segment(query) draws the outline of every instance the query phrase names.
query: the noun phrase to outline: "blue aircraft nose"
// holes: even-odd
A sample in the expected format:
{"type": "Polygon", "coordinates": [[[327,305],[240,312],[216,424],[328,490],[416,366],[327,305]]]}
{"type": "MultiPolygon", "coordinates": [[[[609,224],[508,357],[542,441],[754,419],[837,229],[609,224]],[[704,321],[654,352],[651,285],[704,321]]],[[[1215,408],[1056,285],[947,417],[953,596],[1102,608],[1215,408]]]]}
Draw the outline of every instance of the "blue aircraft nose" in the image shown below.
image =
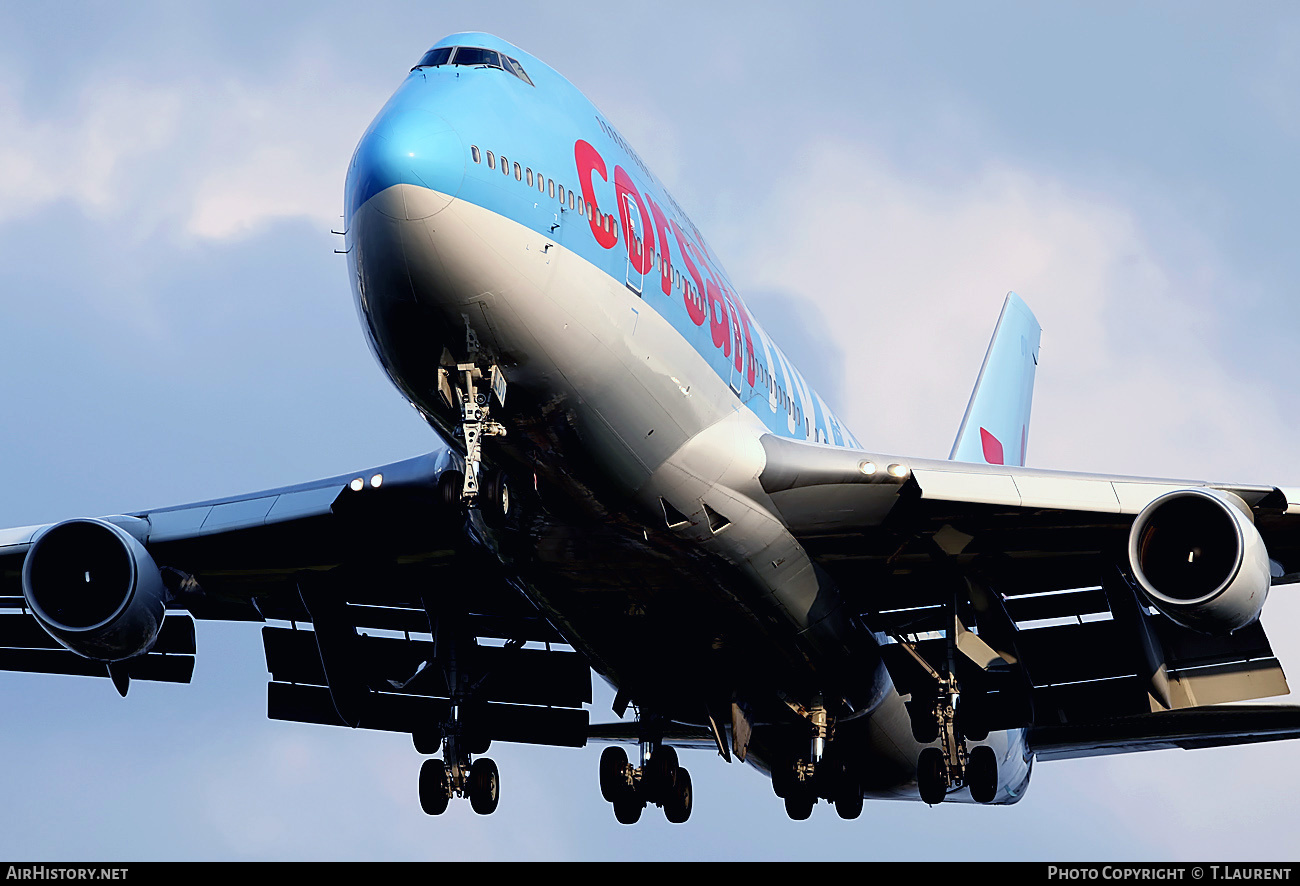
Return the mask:
{"type": "MultiPolygon", "coordinates": [[[[357,148],[349,172],[346,190],[348,197],[347,214],[349,219],[369,198],[395,185],[404,184],[425,188],[449,198],[456,196],[464,179],[466,164],[466,150],[457,132],[445,119],[431,112],[417,109],[394,109],[384,113],[372,123],[357,148]]],[[[440,208],[446,203],[434,200],[433,204],[440,208]]],[[[421,213],[422,217],[431,214],[426,210],[421,213]]]]}

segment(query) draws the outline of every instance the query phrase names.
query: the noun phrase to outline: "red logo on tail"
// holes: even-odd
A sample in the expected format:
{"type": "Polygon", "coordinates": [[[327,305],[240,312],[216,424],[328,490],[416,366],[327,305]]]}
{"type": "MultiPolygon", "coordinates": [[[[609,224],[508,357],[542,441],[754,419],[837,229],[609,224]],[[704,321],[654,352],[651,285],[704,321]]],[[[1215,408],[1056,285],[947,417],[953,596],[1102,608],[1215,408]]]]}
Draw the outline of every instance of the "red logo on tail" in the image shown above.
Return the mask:
{"type": "Polygon", "coordinates": [[[980,431],[983,453],[986,463],[1000,465],[1004,464],[1004,456],[1003,447],[999,440],[984,428],[981,426],[980,431]]]}

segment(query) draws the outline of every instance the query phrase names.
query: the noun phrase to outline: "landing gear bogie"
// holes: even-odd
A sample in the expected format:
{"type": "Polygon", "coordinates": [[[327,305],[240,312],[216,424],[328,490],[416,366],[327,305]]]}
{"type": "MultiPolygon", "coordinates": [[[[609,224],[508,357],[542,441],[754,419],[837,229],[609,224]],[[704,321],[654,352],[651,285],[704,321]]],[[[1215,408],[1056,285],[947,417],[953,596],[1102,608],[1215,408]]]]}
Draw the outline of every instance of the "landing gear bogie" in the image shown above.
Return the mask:
{"type": "Polygon", "coordinates": [[[649,747],[643,747],[643,761],[640,767],[633,766],[622,748],[614,746],[608,747],[602,752],[599,771],[600,790],[603,798],[612,804],[616,819],[624,825],[638,821],[645,807],[652,804],[662,807],[668,821],[677,825],[689,819],[693,806],[693,788],[689,771],[680,766],[676,750],[672,747],[656,743],[647,743],[649,747]]]}

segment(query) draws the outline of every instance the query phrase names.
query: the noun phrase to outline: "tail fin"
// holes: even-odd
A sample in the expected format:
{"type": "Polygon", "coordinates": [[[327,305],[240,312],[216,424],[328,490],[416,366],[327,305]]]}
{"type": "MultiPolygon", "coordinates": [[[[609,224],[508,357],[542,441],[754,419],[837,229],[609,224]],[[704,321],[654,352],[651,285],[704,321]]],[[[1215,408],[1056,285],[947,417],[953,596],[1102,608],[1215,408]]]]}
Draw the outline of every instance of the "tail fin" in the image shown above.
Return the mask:
{"type": "Polygon", "coordinates": [[[1007,295],[996,327],[950,455],[950,460],[978,463],[1024,465],[1035,372],[1038,356],[1041,329],[1033,313],[1018,295],[1012,292],[1007,295]]]}

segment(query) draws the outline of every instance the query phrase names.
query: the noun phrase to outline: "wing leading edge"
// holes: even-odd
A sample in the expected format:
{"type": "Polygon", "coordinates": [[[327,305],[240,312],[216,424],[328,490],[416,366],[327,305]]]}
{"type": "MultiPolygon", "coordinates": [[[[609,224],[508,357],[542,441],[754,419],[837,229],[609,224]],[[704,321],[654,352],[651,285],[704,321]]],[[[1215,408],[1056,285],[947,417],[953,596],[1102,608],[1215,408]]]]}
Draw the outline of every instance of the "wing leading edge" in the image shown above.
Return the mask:
{"type": "MultiPolygon", "coordinates": [[[[1212,744],[1267,739],[1248,719],[1192,717],[1163,720],[1160,715],[1288,693],[1286,679],[1258,620],[1231,632],[1195,631],[1155,608],[1139,586],[1127,557],[1133,524],[1172,496],[1191,493],[1223,497],[1250,512],[1241,525],[1258,529],[1269,549],[1273,577],[1295,571],[1297,523],[1284,493],[1273,487],[1184,480],[1084,474],[897,457],[769,437],[762,440],[767,460],[759,481],[781,517],[815,561],[832,575],[868,627],[889,638],[882,652],[900,694],[928,691],[929,675],[916,658],[943,663],[949,635],[955,636],[970,682],[986,686],[991,697],[1020,698],[1004,716],[1033,728],[1031,735],[1057,755],[1117,752],[1145,747],[1191,746],[1184,730],[1217,725],[1199,739],[1212,744]]],[[[1291,707],[1269,712],[1267,723],[1289,722],[1291,707]]],[[[1292,737],[1283,726],[1269,727],[1268,737],[1292,737]]]]}
{"type": "MultiPolygon", "coordinates": [[[[98,519],[0,530],[0,670],[110,677],[123,695],[132,679],[190,682],[196,653],[194,618],[272,622],[261,629],[269,673],[268,715],[273,719],[407,732],[426,744],[439,740],[445,724],[457,719],[456,706],[474,708],[475,743],[494,740],[578,746],[586,742],[591,680],[587,659],[564,639],[516,590],[467,517],[460,501],[462,458],[445,449],[368,470],[239,496],[98,519]],[[68,527],[94,543],[79,548],[108,548],[104,561],[89,557],[73,568],[78,593],[95,587],[113,559],[128,551],[133,579],[157,578],[156,585],[136,584],[123,596],[141,598],[155,592],[167,612],[145,652],[118,659],[76,639],[57,638],[41,615],[30,559],[68,527]],[[546,648],[523,648],[530,640],[546,648]]],[[[71,618],[65,606],[49,605],[52,620],[71,618]]],[[[114,638],[113,621],[126,619],[124,606],[104,623],[114,638]]]]}

